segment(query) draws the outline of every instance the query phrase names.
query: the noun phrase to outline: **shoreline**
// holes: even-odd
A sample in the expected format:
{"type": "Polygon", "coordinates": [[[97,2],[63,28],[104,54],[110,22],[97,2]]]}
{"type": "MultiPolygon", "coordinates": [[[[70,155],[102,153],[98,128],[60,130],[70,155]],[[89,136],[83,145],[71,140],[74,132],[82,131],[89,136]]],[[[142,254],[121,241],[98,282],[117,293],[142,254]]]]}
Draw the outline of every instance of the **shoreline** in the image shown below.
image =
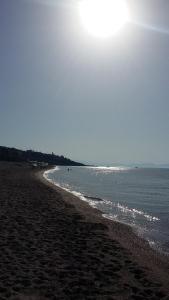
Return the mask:
{"type": "Polygon", "coordinates": [[[103,199],[95,197],[89,197],[75,191],[72,191],[68,189],[63,187],[57,183],[55,183],[52,179],[48,179],[46,174],[44,173],[53,173],[56,169],[57,171],[58,166],[56,166],[43,172],[42,176],[49,182],[53,185],[60,189],[65,191],[76,197],[81,201],[86,202],[89,206],[90,207],[96,209],[100,213],[102,217],[116,223],[119,223],[130,228],[128,229],[132,231],[138,238],[142,240],[146,243],[148,243],[149,247],[158,254],[162,256],[166,257],[166,259],[169,259],[169,252],[166,252],[161,249],[151,245],[151,241],[150,241],[143,237],[138,233],[138,230],[131,225],[121,221],[117,220],[115,220],[107,215],[107,214],[92,205],[88,199],[98,199],[98,201],[103,201],[103,199]]]}
{"type": "Polygon", "coordinates": [[[125,225],[103,218],[100,211],[94,208],[90,207],[88,203],[81,200],[75,196],[52,184],[43,177],[43,172],[47,169],[32,169],[28,164],[18,163],[0,163],[0,292],[0,299],[7,300],[25,300],[29,299],[34,300],[107,300],[151,300],[168,299],[169,291],[169,280],[168,276],[169,264],[165,257],[159,255],[149,247],[149,245],[135,235],[130,228],[125,225]]]}
{"type": "MultiPolygon", "coordinates": [[[[143,267],[147,267],[148,263],[151,270],[151,267],[154,273],[155,269],[157,274],[161,268],[161,267],[165,269],[165,271],[169,272],[169,256],[163,252],[161,252],[154,248],[150,246],[149,242],[145,239],[138,235],[132,227],[128,224],[113,220],[104,216],[103,212],[97,208],[91,206],[87,201],[83,200],[79,197],[67,189],[60,186],[56,184],[49,179],[48,180],[44,174],[46,172],[40,172],[40,177],[38,178],[46,184],[48,184],[58,192],[61,193],[64,199],[65,200],[74,205],[77,210],[85,216],[87,220],[92,217],[94,221],[100,222],[104,224],[108,227],[108,234],[111,239],[115,239],[124,247],[131,252],[133,256],[143,267]],[[142,260],[142,256],[144,256],[144,261],[142,260]]],[[[46,171],[49,172],[53,170],[51,169],[46,171]]],[[[163,277],[165,281],[165,273],[163,277]]]]}

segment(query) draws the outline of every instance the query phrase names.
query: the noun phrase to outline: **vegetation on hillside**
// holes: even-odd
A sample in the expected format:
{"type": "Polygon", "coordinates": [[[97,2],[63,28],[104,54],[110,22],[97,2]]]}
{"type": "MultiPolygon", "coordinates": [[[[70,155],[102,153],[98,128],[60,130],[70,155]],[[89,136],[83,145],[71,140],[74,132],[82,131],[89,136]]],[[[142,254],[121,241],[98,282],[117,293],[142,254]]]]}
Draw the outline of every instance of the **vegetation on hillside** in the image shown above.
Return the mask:
{"type": "Polygon", "coordinates": [[[34,161],[47,163],[53,165],[61,165],[78,166],[82,166],[83,164],[73,161],[63,156],[55,155],[54,153],[50,154],[39,152],[31,150],[25,150],[27,151],[16,149],[17,148],[12,148],[1,146],[0,147],[0,161],[6,161],[25,162],[34,161]]]}

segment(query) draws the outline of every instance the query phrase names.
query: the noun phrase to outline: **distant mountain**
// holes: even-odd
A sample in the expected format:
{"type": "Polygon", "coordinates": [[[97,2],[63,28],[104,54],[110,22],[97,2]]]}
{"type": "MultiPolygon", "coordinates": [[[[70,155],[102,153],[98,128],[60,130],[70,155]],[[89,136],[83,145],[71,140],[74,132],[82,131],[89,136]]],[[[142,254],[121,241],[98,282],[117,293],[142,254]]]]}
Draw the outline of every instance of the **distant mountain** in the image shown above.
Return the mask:
{"type": "Polygon", "coordinates": [[[27,150],[25,151],[13,148],[6,147],[2,146],[0,146],[0,161],[6,161],[25,162],[34,161],[47,163],[51,165],[59,165],[78,166],[84,166],[82,163],[76,162],[64,157],[64,156],[55,155],[54,153],[50,154],[43,153],[31,150],[27,150]]]}

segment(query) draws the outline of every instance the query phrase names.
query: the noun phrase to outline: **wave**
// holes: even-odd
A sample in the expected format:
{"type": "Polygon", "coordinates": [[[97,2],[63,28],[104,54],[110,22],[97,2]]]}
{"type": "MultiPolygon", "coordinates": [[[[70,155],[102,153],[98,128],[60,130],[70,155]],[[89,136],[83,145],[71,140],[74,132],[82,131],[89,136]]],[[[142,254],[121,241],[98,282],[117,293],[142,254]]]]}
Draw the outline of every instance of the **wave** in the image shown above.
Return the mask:
{"type": "MultiPolygon", "coordinates": [[[[53,184],[76,196],[81,200],[87,202],[90,206],[99,210],[104,218],[105,218],[131,226],[135,233],[148,241],[151,247],[157,247],[158,239],[164,240],[160,232],[161,225],[163,220],[160,214],[155,210],[151,208],[151,200],[147,210],[147,205],[144,205],[145,201],[144,192],[142,196],[142,188],[140,191],[142,202],[137,202],[130,201],[134,198],[130,199],[126,193],[123,198],[121,195],[123,191],[116,190],[115,195],[109,185],[105,185],[106,182],[109,175],[104,175],[104,173],[111,173],[110,178],[117,175],[112,172],[121,172],[116,176],[123,176],[123,172],[129,175],[125,175],[130,177],[130,172],[126,171],[130,169],[133,177],[133,168],[129,168],[122,166],[115,167],[109,166],[100,166],[94,167],[90,166],[84,167],[80,170],[75,167],[68,176],[67,169],[57,166],[55,168],[44,172],[44,177],[53,184]],[[98,175],[98,179],[92,175],[98,175]],[[75,177],[77,176],[82,176],[79,178],[75,177]],[[117,191],[119,191],[119,199],[118,195],[117,191]],[[155,234],[152,230],[156,230],[155,234]],[[89,177],[85,176],[89,174],[89,177]],[[99,181],[101,177],[101,183],[99,181]],[[103,192],[108,190],[108,192],[103,192]]],[[[137,201],[137,191],[133,190],[137,201]]],[[[147,198],[149,195],[149,189],[146,193],[147,198]]],[[[160,247],[161,243],[160,241],[158,247],[160,247]]],[[[153,187],[153,186],[151,186],[150,193],[153,187]]],[[[152,202],[152,204],[156,202],[152,202]]]]}
{"type": "MultiPolygon", "coordinates": [[[[73,194],[82,200],[88,202],[91,206],[96,208],[97,207],[101,205],[101,209],[104,217],[115,220],[118,220],[119,214],[122,213],[122,215],[131,215],[129,216],[133,218],[131,219],[136,219],[137,216],[140,216],[146,219],[147,221],[152,222],[159,221],[160,219],[145,212],[134,208],[130,208],[126,206],[119,203],[120,202],[116,203],[112,201],[100,198],[95,196],[85,195],[83,193],[73,190],[71,186],[68,184],[61,184],[57,182],[52,179],[48,178],[48,174],[54,173],[55,171],[59,171],[60,169],[57,165],[54,169],[50,170],[44,172],[44,177],[51,182],[57,186],[73,194]],[[113,207],[116,211],[120,211],[121,212],[117,214],[113,214],[112,211],[113,207]],[[110,213],[106,213],[105,210],[107,211],[111,211],[110,213]]],[[[105,169],[110,168],[114,170],[114,167],[90,167],[88,168],[101,169],[105,169]]],[[[118,169],[119,171],[119,166],[118,169]]]]}
{"type": "MultiPolygon", "coordinates": [[[[59,171],[60,170],[59,166],[55,166],[54,168],[48,170],[43,173],[43,175],[46,179],[46,176],[50,173],[51,174],[55,172],[55,171],[59,171]]],[[[48,179],[48,178],[47,177],[47,179],[48,179]]]]}
{"type": "Polygon", "coordinates": [[[132,217],[135,217],[135,215],[140,215],[147,219],[149,221],[159,221],[160,219],[154,216],[152,216],[144,212],[145,211],[138,210],[134,208],[131,209],[126,206],[124,206],[119,203],[117,203],[117,208],[121,210],[122,212],[126,213],[130,213],[134,216],[132,217]]]}

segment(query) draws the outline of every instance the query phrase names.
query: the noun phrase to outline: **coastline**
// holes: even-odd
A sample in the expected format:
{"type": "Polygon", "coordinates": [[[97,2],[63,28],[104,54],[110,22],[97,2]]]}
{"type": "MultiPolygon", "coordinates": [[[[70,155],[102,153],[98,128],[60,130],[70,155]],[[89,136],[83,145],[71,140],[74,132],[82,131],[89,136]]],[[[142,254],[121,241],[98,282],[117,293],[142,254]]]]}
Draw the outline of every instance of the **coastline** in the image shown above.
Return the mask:
{"type": "Polygon", "coordinates": [[[153,300],[163,299],[167,300],[169,295],[168,260],[151,249],[147,243],[135,235],[128,226],[103,218],[100,211],[90,206],[82,200],[47,181],[43,176],[44,169],[33,169],[26,164],[16,163],[0,163],[0,198],[1,202],[0,221],[0,299],[26,299],[27,295],[33,299],[49,299],[53,300],[60,299],[74,300],[97,299],[127,300],[138,299],[142,300],[149,299],[153,300]]]}
{"type": "MultiPolygon", "coordinates": [[[[88,199],[92,200],[103,201],[103,199],[95,196],[91,197],[91,196],[84,195],[81,193],[76,191],[72,191],[67,188],[63,187],[51,179],[49,179],[46,173],[52,173],[56,170],[58,170],[58,166],[55,166],[55,167],[44,172],[43,171],[43,176],[46,180],[54,185],[58,188],[62,190],[60,191],[64,190],[70,194],[75,196],[76,197],[81,201],[85,201],[91,208],[94,208],[100,212],[101,216],[113,222],[113,220],[116,224],[117,222],[125,226],[126,226],[139,237],[139,239],[143,240],[144,242],[149,244],[150,248],[152,249],[159,254],[159,255],[164,256],[169,259],[169,253],[164,251],[159,247],[158,248],[151,245],[151,241],[150,241],[144,237],[143,237],[139,234],[138,230],[129,224],[126,224],[128,223],[117,220],[115,220],[107,215],[104,211],[100,210],[95,205],[93,206],[89,200],[88,202],[88,199]]],[[[148,217],[159,220],[158,218],[154,217],[148,215],[148,217]]],[[[147,218],[147,213],[146,216],[147,218]]]]}
{"type": "MultiPolygon", "coordinates": [[[[85,216],[86,222],[92,220],[95,222],[101,223],[107,226],[107,233],[110,238],[118,242],[126,249],[132,254],[133,259],[140,263],[140,265],[146,268],[149,266],[149,270],[151,277],[160,273],[160,277],[163,278],[162,281],[166,281],[166,276],[169,272],[169,257],[163,253],[158,251],[150,246],[149,242],[138,235],[131,226],[118,221],[112,220],[104,216],[102,211],[98,209],[91,206],[88,202],[83,200],[79,197],[67,190],[52,182],[44,176],[44,172],[40,172],[39,179],[50,186],[54,189],[61,194],[65,201],[69,203],[74,205],[78,212],[84,216],[85,216]]],[[[47,170],[51,171],[52,169],[47,170]]]]}

